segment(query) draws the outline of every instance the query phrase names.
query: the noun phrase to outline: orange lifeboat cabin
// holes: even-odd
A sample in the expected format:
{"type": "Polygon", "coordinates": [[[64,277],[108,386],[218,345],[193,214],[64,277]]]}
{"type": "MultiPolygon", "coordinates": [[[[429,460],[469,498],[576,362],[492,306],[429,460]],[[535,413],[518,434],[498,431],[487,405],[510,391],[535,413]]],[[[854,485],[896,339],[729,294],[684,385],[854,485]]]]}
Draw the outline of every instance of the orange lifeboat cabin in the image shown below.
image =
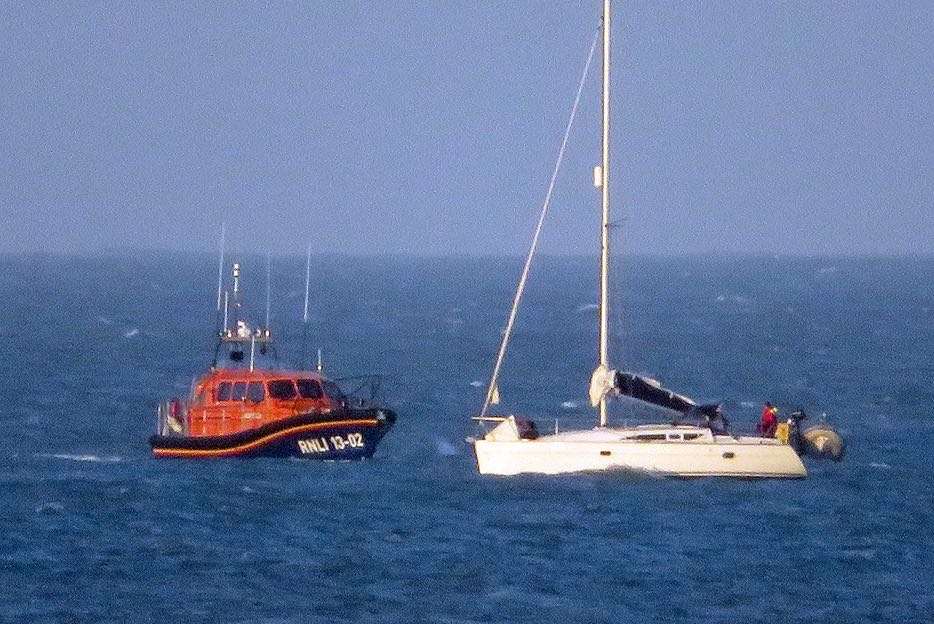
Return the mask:
{"type": "Polygon", "coordinates": [[[195,381],[187,401],[176,398],[161,403],[158,411],[157,432],[149,439],[155,457],[197,458],[226,457],[296,457],[337,460],[359,459],[372,456],[378,443],[393,425],[396,417],[392,411],[374,404],[372,396],[367,399],[346,396],[337,383],[317,371],[285,370],[276,367],[270,332],[266,329],[252,330],[244,321],[238,321],[235,329],[225,329],[220,333],[214,361],[210,371],[195,381]]]}

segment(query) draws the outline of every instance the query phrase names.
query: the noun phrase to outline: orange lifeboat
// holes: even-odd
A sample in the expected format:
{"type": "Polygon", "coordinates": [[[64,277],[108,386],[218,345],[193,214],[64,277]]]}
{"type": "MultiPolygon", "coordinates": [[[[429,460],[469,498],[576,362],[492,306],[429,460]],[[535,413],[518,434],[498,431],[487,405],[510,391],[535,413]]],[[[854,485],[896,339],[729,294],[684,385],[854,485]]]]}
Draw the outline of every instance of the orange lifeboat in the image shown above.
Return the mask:
{"type": "MultiPolygon", "coordinates": [[[[298,457],[334,460],[360,459],[372,456],[380,440],[392,427],[396,419],[394,412],[375,403],[372,388],[368,398],[350,397],[344,394],[336,380],[327,379],[320,371],[292,370],[277,367],[269,328],[253,329],[241,319],[234,328],[220,331],[212,369],[194,382],[191,394],[185,401],[174,397],[160,405],[157,416],[157,432],[149,439],[155,457],[195,458],[230,457],[298,457]]],[[[235,296],[238,292],[239,266],[234,264],[235,296]]]]}

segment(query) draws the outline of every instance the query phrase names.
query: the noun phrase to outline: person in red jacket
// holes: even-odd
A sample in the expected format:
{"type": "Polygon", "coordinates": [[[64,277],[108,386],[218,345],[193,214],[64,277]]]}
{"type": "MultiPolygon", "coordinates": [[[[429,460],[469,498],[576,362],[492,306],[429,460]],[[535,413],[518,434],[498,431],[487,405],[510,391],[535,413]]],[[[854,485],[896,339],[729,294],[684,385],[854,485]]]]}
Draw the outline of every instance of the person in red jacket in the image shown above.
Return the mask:
{"type": "Polygon", "coordinates": [[[766,402],[763,408],[760,421],[759,431],[763,437],[774,437],[777,425],[777,419],[778,409],[769,402],[766,402]]]}

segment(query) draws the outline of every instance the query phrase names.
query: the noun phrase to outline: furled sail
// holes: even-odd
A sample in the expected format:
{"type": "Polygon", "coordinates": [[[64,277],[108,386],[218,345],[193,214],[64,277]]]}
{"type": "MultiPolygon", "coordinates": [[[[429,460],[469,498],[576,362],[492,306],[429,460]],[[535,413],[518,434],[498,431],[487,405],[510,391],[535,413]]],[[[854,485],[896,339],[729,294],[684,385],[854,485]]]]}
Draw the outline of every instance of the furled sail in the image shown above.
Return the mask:
{"type": "Polygon", "coordinates": [[[604,396],[615,389],[614,384],[614,379],[616,372],[601,364],[594,371],[591,378],[589,390],[589,397],[591,406],[595,407],[599,405],[604,396]]]}
{"type": "Polygon", "coordinates": [[[665,388],[656,380],[629,373],[616,371],[614,377],[614,388],[621,394],[642,401],[686,414],[692,410],[696,405],[694,401],[665,388]]]}
{"type": "Polygon", "coordinates": [[[697,404],[693,400],[665,388],[655,379],[610,369],[600,366],[595,370],[591,379],[589,397],[592,405],[596,406],[607,393],[613,392],[664,408],[687,414],[696,408],[697,404]]]}

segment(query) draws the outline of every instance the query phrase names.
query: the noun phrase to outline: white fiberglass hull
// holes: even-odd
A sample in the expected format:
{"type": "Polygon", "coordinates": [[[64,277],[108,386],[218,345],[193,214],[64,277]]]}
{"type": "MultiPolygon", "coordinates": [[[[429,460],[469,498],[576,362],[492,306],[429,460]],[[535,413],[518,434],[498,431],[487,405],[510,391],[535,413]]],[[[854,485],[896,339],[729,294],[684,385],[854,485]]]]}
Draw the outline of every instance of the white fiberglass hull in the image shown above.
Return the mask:
{"type": "Polygon", "coordinates": [[[617,470],[644,472],[665,476],[690,477],[791,478],[805,478],[807,473],[802,461],[792,447],[775,439],[754,437],[715,435],[702,428],[682,427],[655,430],[650,434],[645,433],[648,429],[642,427],[629,429],[602,428],[543,436],[536,439],[505,439],[488,436],[473,443],[480,474],[511,475],[526,473],[553,474],[617,470]],[[667,439],[671,432],[677,432],[678,439],[667,439]],[[661,435],[666,439],[648,439],[661,435]],[[689,441],[683,437],[697,435],[689,441]]]}

